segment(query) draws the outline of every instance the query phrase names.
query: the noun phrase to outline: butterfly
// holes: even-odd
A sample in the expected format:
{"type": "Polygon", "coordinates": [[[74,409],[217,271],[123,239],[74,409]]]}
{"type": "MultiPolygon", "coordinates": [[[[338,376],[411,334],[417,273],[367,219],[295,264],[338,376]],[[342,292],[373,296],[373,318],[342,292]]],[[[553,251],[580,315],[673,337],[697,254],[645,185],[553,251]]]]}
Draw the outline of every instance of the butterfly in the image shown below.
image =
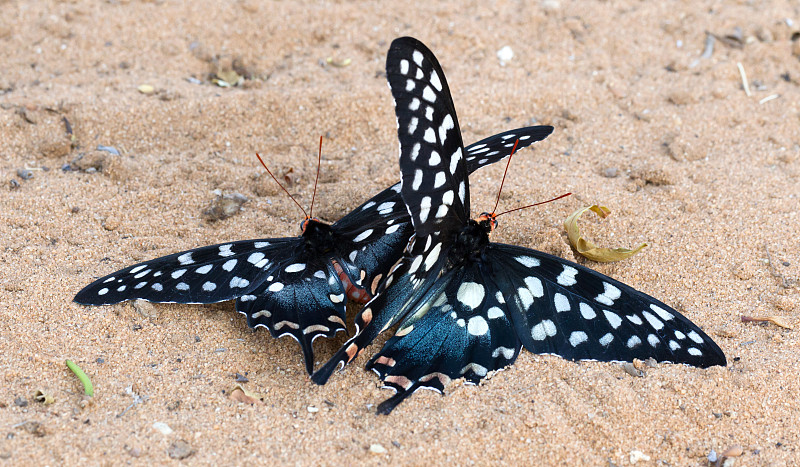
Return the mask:
{"type": "Polygon", "coordinates": [[[607,276],[567,260],[528,248],[491,242],[488,235],[498,226],[495,213],[483,213],[476,219],[470,219],[468,170],[456,113],[442,69],[432,52],[415,38],[397,38],[390,46],[386,65],[388,81],[394,98],[400,144],[401,194],[411,216],[415,234],[406,254],[387,276],[374,297],[356,317],[357,332],[311,379],[322,385],[337,367],[349,363],[383,331],[397,325],[395,335],[366,363],[396,394],[378,406],[378,413],[387,414],[420,387],[442,392],[448,381],[462,377],[474,385],[491,372],[512,364],[523,347],[536,354],[555,354],[571,360],[626,361],[649,358],[704,367],[727,364],[723,352],[702,330],[668,305],[607,276]]]}
{"type": "MultiPolygon", "coordinates": [[[[330,337],[345,329],[347,299],[363,304],[371,297],[381,279],[402,255],[413,232],[408,213],[402,200],[399,183],[382,191],[331,225],[313,217],[313,197],[309,215],[301,222],[301,235],[294,237],[245,240],[213,245],[180,252],[130,266],[98,279],[78,292],[73,301],[86,305],[107,305],[134,299],[163,303],[206,304],[236,299],[235,309],[246,316],[248,327],[266,327],[273,337],[292,336],[300,345],[308,374],[313,370],[313,341],[320,336],[330,337]]],[[[554,128],[547,126],[532,126],[504,132],[479,141],[467,149],[467,164],[470,171],[505,158],[511,153],[507,141],[519,138],[527,146],[548,136],[554,128]]]]}

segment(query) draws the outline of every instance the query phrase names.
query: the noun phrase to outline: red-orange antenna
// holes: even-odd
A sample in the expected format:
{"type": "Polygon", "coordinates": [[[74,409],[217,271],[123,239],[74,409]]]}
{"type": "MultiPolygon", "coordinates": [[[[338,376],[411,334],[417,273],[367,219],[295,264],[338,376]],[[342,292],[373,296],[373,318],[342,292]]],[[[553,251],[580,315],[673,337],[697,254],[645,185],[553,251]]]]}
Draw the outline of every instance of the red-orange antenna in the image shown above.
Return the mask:
{"type": "Polygon", "coordinates": [[[519,142],[519,139],[517,139],[513,147],[508,160],[501,183],[498,193],[495,206],[491,212],[493,213],[496,212],[497,207],[499,203],[500,196],[511,160],[515,152],[519,142]]]}
{"type": "Polygon", "coordinates": [[[572,193],[567,193],[546,201],[540,202],[525,206],[512,209],[499,214],[495,214],[497,208],[504,183],[510,165],[511,159],[514,155],[519,142],[517,138],[510,154],[497,197],[495,206],[491,212],[490,216],[492,219],[508,213],[552,202],[571,195],[572,193]]]}
{"type": "Polygon", "coordinates": [[[312,196],[312,200],[310,210],[309,217],[313,216],[313,209],[318,180],[320,171],[321,159],[321,152],[323,137],[321,134],[320,138],[319,147],[318,164],[314,187],[314,191],[312,196]]]}
{"type": "Polygon", "coordinates": [[[280,187],[290,198],[303,212],[307,220],[310,217],[305,210],[297,201],[279,181],[269,169],[262,159],[260,155],[256,153],[258,159],[269,174],[275,181],[280,187]]]}
{"type": "Polygon", "coordinates": [[[525,206],[512,209],[499,214],[494,215],[495,218],[508,213],[540,205],[555,201],[566,197],[571,195],[573,193],[569,192],[561,195],[557,197],[546,201],[540,202],[525,206]]]}

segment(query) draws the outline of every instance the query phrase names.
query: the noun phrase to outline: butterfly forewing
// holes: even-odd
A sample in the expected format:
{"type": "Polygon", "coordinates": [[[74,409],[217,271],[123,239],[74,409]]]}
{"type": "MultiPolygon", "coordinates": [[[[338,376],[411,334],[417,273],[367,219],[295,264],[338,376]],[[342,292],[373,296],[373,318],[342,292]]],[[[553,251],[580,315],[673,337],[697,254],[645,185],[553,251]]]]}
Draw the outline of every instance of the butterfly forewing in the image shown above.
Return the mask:
{"type": "Polygon", "coordinates": [[[243,295],[274,261],[287,260],[302,246],[298,238],[269,239],[238,241],[204,247],[173,254],[131,266],[99,279],[82,289],[74,298],[75,302],[87,305],[105,305],[133,299],[142,299],[153,302],[166,303],[213,303],[232,299],[243,295]]]}
{"type": "Polygon", "coordinates": [[[346,242],[340,242],[337,246],[340,256],[346,259],[341,265],[352,282],[358,287],[365,289],[371,298],[375,291],[379,282],[402,255],[413,232],[405,205],[399,195],[400,187],[398,183],[375,196],[354,210],[332,226],[346,242]]]}
{"type": "Polygon", "coordinates": [[[415,231],[418,236],[426,236],[457,224],[452,219],[465,223],[469,216],[469,191],[463,144],[455,110],[448,86],[441,67],[432,52],[416,39],[406,37],[394,40],[390,47],[386,63],[387,77],[394,99],[400,145],[400,165],[403,183],[401,193],[408,208],[415,231]]]}
{"type": "Polygon", "coordinates": [[[650,296],[602,274],[566,260],[530,249],[494,243],[487,249],[486,258],[496,272],[495,279],[503,292],[509,314],[525,347],[533,353],[552,353],[572,360],[587,359],[605,361],[631,361],[635,358],[642,359],[653,358],[661,362],[685,363],[700,367],[725,364],[724,354],[704,332],[674,309],[650,296]]]}
{"type": "Polygon", "coordinates": [[[506,131],[481,140],[471,145],[466,148],[466,160],[467,170],[470,174],[479,168],[499,161],[510,155],[516,141],[519,141],[516,148],[516,153],[536,142],[544,139],[551,134],[553,130],[553,126],[532,126],[506,131]]]}

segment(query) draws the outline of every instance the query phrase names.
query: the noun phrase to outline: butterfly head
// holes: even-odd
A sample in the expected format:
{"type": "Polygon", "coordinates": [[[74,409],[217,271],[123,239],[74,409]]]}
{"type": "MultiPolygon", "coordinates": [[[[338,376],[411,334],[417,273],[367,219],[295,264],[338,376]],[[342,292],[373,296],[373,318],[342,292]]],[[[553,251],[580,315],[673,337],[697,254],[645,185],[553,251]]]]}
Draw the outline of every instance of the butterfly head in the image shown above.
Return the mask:
{"type": "Polygon", "coordinates": [[[301,231],[302,233],[306,233],[307,228],[309,227],[309,223],[321,223],[321,222],[318,218],[314,217],[306,217],[300,224],[301,231]]]}
{"type": "Polygon", "coordinates": [[[490,234],[497,228],[498,224],[497,219],[496,221],[497,214],[493,213],[483,212],[476,220],[485,230],[487,234],[490,234]]]}

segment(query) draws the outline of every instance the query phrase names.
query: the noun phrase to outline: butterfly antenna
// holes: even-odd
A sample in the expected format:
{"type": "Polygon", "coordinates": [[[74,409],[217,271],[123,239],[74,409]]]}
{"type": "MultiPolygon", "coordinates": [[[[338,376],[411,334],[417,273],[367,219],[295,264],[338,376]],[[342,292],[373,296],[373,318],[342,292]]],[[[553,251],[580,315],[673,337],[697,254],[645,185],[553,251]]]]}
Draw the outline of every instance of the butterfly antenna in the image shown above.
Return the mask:
{"type": "Polygon", "coordinates": [[[491,212],[495,214],[498,204],[499,206],[499,201],[502,190],[510,164],[512,158],[515,152],[519,142],[517,138],[508,159],[507,165],[505,169],[504,173],[498,193],[495,206],[491,212]]]}
{"type": "Polygon", "coordinates": [[[290,198],[302,211],[307,218],[311,218],[310,217],[305,210],[280,182],[278,180],[270,170],[264,162],[261,157],[258,153],[255,154],[262,165],[273,179],[279,186],[290,198]]]}
{"type": "Polygon", "coordinates": [[[496,215],[493,217],[498,217],[505,214],[516,211],[544,204],[558,200],[566,197],[571,195],[573,193],[569,192],[549,200],[540,202],[525,206],[512,209],[496,215]]]}
{"type": "Polygon", "coordinates": [[[318,164],[313,193],[309,216],[313,215],[313,209],[314,203],[317,187],[319,177],[321,161],[321,152],[323,137],[321,134],[320,138],[319,147],[318,164]]]}

